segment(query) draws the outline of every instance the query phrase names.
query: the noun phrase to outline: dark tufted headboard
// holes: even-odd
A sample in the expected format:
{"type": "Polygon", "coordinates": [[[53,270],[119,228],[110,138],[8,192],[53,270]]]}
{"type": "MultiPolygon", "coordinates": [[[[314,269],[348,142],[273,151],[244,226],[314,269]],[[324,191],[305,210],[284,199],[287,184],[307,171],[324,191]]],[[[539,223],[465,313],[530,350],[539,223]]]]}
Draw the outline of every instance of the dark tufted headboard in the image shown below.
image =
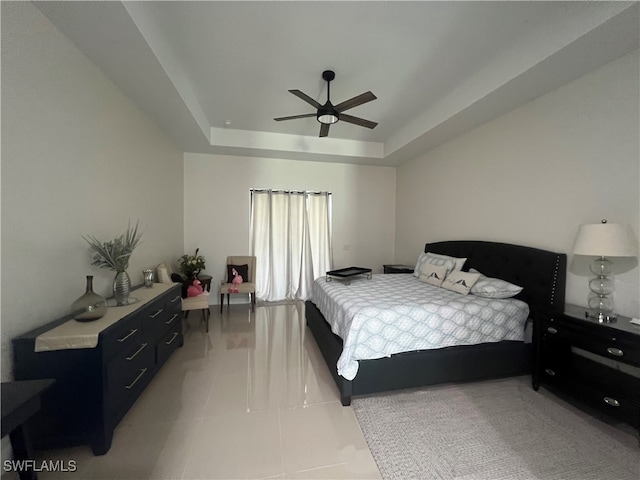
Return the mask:
{"type": "Polygon", "coordinates": [[[523,291],[516,297],[528,303],[531,308],[537,305],[552,306],[562,309],[564,306],[567,258],[565,254],[553,252],[535,248],[510,244],[482,241],[446,241],[425,244],[425,252],[431,252],[461,258],[467,258],[463,270],[467,271],[471,268],[475,268],[486,276],[499,278],[523,287],[523,291]]]}

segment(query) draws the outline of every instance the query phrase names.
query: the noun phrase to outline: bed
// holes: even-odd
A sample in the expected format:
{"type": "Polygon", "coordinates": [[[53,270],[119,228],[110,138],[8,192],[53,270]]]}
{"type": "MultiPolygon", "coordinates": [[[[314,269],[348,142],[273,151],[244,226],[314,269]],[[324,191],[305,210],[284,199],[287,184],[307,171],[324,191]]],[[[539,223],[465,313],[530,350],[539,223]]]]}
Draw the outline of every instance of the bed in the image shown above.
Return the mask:
{"type": "MultiPolygon", "coordinates": [[[[455,383],[513,376],[531,373],[532,355],[532,345],[522,340],[501,340],[468,345],[460,345],[423,349],[393,354],[383,358],[358,360],[357,372],[351,381],[338,373],[338,362],[343,355],[344,343],[341,337],[333,333],[331,326],[319,308],[314,302],[315,298],[306,302],[305,307],[307,324],[321,351],[339,390],[342,405],[350,405],[352,396],[444,383],[455,383]]],[[[515,298],[527,303],[530,319],[541,306],[562,308],[564,304],[567,255],[529,247],[495,242],[477,241],[447,241],[426,244],[424,251],[459,258],[467,258],[462,271],[474,269],[489,277],[497,278],[524,287],[515,298]]],[[[366,286],[367,279],[361,279],[360,286],[366,286]]]]}

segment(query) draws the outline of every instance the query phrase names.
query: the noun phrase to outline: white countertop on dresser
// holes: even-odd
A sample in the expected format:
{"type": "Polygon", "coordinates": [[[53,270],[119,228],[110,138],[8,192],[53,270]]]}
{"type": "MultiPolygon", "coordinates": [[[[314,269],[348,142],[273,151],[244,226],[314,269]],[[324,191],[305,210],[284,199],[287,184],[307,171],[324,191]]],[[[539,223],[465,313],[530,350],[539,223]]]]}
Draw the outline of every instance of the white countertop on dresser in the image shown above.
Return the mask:
{"type": "Polygon", "coordinates": [[[176,285],[175,283],[154,283],[152,288],[141,287],[132,291],[131,296],[139,299],[140,301],[130,305],[107,308],[107,313],[98,320],[87,322],[82,322],[72,319],[36,337],[35,344],[35,351],[39,352],[56,350],[93,348],[97,346],[100,333],[124,317],[135,311],[176,285]]]}

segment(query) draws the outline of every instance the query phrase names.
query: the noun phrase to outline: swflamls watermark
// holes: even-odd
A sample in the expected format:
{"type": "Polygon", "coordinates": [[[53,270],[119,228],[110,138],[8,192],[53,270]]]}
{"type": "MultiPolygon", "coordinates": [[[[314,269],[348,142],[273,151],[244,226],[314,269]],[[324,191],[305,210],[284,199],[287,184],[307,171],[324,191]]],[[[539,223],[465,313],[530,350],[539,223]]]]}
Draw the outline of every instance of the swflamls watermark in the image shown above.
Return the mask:
{"type": "Polygon", "coordinates": [[[18,472],[30,471],[37,472],[75,472],[77,469],[77,462],[74,460],[39,460],[27,459],[25,460],[5,460],[3,463],[3,467],[4,471],[9,472],[13,471],[18,472]]]}

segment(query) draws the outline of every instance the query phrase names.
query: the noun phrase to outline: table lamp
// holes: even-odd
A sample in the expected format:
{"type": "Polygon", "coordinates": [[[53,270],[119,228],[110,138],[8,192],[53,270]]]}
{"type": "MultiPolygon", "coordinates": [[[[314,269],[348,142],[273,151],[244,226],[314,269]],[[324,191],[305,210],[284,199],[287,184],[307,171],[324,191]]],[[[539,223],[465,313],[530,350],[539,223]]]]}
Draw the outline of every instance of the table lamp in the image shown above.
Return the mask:
{"type": "Polygon", "coordinates": [[[636,257],[638,252],[637,240],[630,226],[625,224],[615,224],[602,220],[601,224],[586,224],[579,227],[573,248],[573,254],[598,257],[591,263],[590,270],[597,276],[589,281],[589,287],[591,291],[588,296],[588,305],[590,310],[585,313],[587,317],[597,319],[600,323],[614,322],[618,316],[614,313],[613,299],[611,295],[614,290],[614,282],[609,276],[613,273],[612,262],[606,257],[636,257]]]}

